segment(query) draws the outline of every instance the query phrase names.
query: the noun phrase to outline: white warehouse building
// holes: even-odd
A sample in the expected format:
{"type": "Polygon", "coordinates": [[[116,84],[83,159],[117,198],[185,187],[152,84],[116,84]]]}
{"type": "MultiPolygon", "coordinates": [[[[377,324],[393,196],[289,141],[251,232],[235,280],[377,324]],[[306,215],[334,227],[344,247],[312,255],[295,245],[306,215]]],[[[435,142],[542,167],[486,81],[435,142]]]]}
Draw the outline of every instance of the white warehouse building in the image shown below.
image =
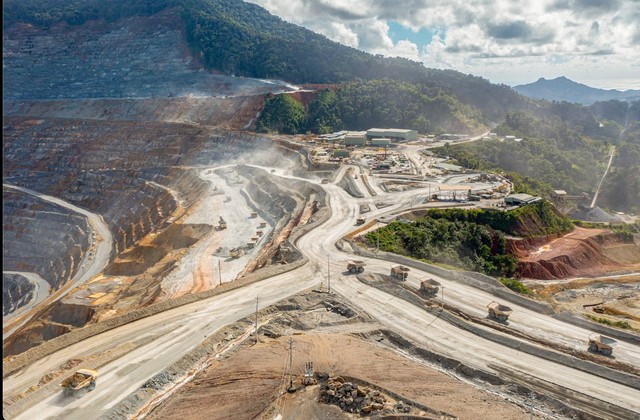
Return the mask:
{"type": "Polygon", "coordinates": [[[417,139],[418,132],[415,130],[406,129],[388,128],[384,129],[380,128],[372,128],[366,131],[368,139],[379,138],[388,138],[398,140],[412,141],[417,139]]]}

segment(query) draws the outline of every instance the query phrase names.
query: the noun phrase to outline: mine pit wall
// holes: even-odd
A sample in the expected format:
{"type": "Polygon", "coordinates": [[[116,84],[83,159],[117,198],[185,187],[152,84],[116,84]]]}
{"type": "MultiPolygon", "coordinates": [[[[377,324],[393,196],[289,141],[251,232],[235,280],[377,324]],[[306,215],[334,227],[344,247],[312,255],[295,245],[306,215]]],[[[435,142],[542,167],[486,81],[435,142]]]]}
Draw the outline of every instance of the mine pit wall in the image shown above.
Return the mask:
{"type": "Polygon", "coordinates": [[[353,178],[353,173],[354,173],[353,169],[348,169],[345,173],[341,180],[336,184],[345,190],[348,194],[356,198],[363,198],[364,194],[360,190],[353,178]]]}
{"type": "MultiPolygon", "coordinates": [[[[200,168],[183,169],[178,165],[169,165],[164,167],[146,166],[150,162],[154,163],[161,159],[172,159],[165,156],[158,156],[166,149],[152,142],[147,159],[139,158],[140,169],[111,169],[92,172],[52,173],[45,175],[50,182],[41,182],[44,176],[20,177],[18,182],[31,186],[53,190],[63,199],[89,208],[103,215],[114,234],[114,256],[135,250],[134,244],[151,231],[162,233],[173,226],[168,219],[178,206],[177,199],[183,202],[184,207],[189,207],[196,203],[208,188],[208,183],[199,177],[200,168]],[[146,181],[152,181],[168,188],[162,188],[146,181]]],[[[216,132],[198,137],[201,142],[195,150],[189,150],[182,159],[189,164],[194,160],[204,167],[236,160],[247,161],[247,153],[259,164],[282,167],[282,161],[299,162],[299,155],[294,151],[275,147],[270,140],[256,136],[239,133],[216,132]]],[[[17,354],[54,337],[56,331],[63,334],[75,327],[83,326],[93,318],[94,314],[92,307],[61,302],[39,316],[42,321],[28,325],[12,336],[4,346],[5,354],[17,354]]],[[[283,179],[269,176],[270,180],[279,182],[276,195],[270,195],[270,184],[257,182],[254,192],[263,199],[259,206],[272,206],[268,209],[274,223],[285,224],[289,214],[304,206],[305,201],[311,193],[324,194],[322,190],[301,181],[283,179]]],[[[297,263],[306,261],[294,247],[290,247],[289,259],[297,263]]],[[[245,166],[244,171],[258,179],[264,171],[245,166]]],[[[263,268],[265,274],[290,269],[294,264],[273,267],[276,271],[263,268]]],[[[16,144],[9,144],[8,149],[23,153],[16,144]]],[[[122,268],[111,263],[107,272],[122,268]]],[[[127,160],[117,160],[121,166],[128,166],[127,160]]],[[[27,172],[16,168],[11,168],[22,173],[27,172]]],[[[151,302],[155,296],[146,296],[151,302]]]]}
{"type": "Polygon", "coordinates": [[[286,262],[290,263],[303,257],[300,253],[287,239],[293,232],[300,228],[300,218],[306,206],[311,205],[314,212],[318,211],[318,204],[325,206],[326,194],[323,189],[313,184],[302,181],[283,178],[267,174],[265,170],[244,166],[239,166],[240,172],[251,179],[242,192],[248,196],[246,200],[250,203],[255,203],[253,209],[265,220],[269,221],[274,227],[268,247],[264,250],[250,268],[249,272],[272,264],[275,257],[281,250],[280,246],[284,244],[289,251],[286,262]]]}
{"type": "MultiPolygon", "coordinates": [[[[207,291],[194,294],[185,295],[175,299],[153,304],[142,309],[133,310],[118,316],[73,330],[66,327],[57,334],[43,340],[42,332],[31,339],[25,339],[20,342],[30,343],[29,348],[20,352],[18,348],[14,348],[8,343],[3,343],[3,366],[2,373],[4,378],[31,363],[87,338],[138,320],[153,315],[194,302],[222,294],[226,292],[294,270],[309,262],[307,258],[303,257],[290,264],[270,266],[231,282],[207,291]],[[10,359],[6,357],[16,355],[10,359]]],[[[324,204],[309,223],[293,232],[289,238],[290,243],[294,245],[305,234],[326,222],[332,215],[330,207],[324,204]]]]}
{"type": "MultiPolygon", "coordinates": [[[[90,229],[87,219],[60,206],[46,202],[28,194],[19,191],[3,188],[3,271],[15,271],[34,272],[44,279],[50,286],[52,290],[58,290],[72,278],[80,267],[82,261],[90,246],[90,229]]],[[[30,301],[14,293],[6,295],[7,301],[4,292],[6,284],[8,290],[19,291],[11,286],[16,278],[3,275],[3,312],[9,307],[16,308],[20,306],[13,298],[24,304],[30,301]]],[[[29,291],[34,289],[27,286],[19,290],[29,291]]]]}
{"type": "Polygon", "coordinates": [[[223,98],[219,97],[142,98],[125,98],[119,99],[105,98],[101,99],[29,100],[3,100],[3,115],[10,117],[17,116],[33,118],[54,118],[117,121],[146,121],[186,123],[215,127],[235,129],[243,129],[246,125],[264,106],[264,96],[258,95],[223,98]]]}
{"type": "Polygon", "coordinates": [[[225,95],[242,96],[265,94],[278,88],[271,84],[255,79],[228,77],[214,74],[205,69],[191,53],[186,40],[185,26],[178,7],[147,16],[136,16],[119,19],[113,22],[99,21],[88,21],[82,25],[70,27],[64,22],[45,29],[23,24],[16,24],[3,29],[3,97],[10,100],[111,98],[167,98],[189,96],[225,95]]]}
{"type": "Polygon", "coordinates": [[[3,273],[2,290],[3,288],[3,316],[9,315],[19,308],[27,304],[35,297],[34,294],[36,288],[34,284],[25,277],[19,274],[13,274],[3,273]]]}

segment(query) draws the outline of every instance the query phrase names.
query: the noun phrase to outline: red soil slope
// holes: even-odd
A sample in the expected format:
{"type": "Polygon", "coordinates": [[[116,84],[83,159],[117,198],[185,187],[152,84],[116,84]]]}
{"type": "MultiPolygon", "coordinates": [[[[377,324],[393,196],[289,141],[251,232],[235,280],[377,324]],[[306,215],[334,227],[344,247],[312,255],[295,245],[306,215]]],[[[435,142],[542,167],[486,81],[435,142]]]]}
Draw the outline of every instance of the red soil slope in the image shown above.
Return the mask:
{"type": "Polygon", "coordinates": [[[640,247],[636,242],[626,240],[621,236],[605,229],[594,229],[576,228],[569,234],[559,237],[534,238],[517,240],[513,239],[508,241],[509,250],[518,258],[518,269],[521,277],[548,280],[584,276],[602,275],[606,273],[633,270],[640,270],[640,247]]]}

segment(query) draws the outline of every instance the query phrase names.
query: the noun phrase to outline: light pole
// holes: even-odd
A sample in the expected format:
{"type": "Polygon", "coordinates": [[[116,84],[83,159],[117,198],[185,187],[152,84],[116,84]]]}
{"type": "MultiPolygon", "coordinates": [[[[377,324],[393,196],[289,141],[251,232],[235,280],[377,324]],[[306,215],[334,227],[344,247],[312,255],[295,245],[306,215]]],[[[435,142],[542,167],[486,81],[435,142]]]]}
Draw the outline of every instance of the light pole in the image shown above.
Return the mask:
{"type": "Polygon", "coordinates": [[[330,275],[330,256],[328,255],[327,259],[327,263],[328,273],[327,271],[328,277],[328,291],[329,295],[331,292],[330,275]]]}

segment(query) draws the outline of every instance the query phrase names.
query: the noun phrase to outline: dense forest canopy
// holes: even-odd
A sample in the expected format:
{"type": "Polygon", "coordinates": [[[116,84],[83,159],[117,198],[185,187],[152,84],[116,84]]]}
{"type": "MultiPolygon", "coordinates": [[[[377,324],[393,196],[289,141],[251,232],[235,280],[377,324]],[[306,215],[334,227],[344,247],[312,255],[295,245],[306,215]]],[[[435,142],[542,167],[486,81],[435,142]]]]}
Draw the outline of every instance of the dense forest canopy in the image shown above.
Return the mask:
{"type": "Polygon", "coordinates": [[[484,272],[488,274],[508,277],[517,276],[517,260],[508,250],[506,235],[515,235],[528,237],[567,233],[573,228],[571,221],[561,215],[545,200],[537,203],[506,212],[496,210],[435,209],[426,211],[426,215],[411,223],[393,222],[384,227],[368,233],[366,239],[370,246],[379,246],[381,250],[402,254],[418,259],[484,272]]]}
{"type": "MultiPolygon", "coordinates": [[[[396,127],[405,127],[424,133],[465,132],[478,132],[486,129],[482,115],[477,109],[461,102],[455,97],[436,89],[428,89],[423,86],[406,82],[400,82],[389,79],[363,81],[341,84],[334,90],[325,89],[318,92],[305,111],[305,125],[297,132],[329,133],[345,129],[354,130],[365,130],[375,126],[396,127]]],[[[267,104],[258,123],[258,131],[278,131],[283,132],[279,128],[286,124],[288,102],[271,100],[267,104]]]]}

